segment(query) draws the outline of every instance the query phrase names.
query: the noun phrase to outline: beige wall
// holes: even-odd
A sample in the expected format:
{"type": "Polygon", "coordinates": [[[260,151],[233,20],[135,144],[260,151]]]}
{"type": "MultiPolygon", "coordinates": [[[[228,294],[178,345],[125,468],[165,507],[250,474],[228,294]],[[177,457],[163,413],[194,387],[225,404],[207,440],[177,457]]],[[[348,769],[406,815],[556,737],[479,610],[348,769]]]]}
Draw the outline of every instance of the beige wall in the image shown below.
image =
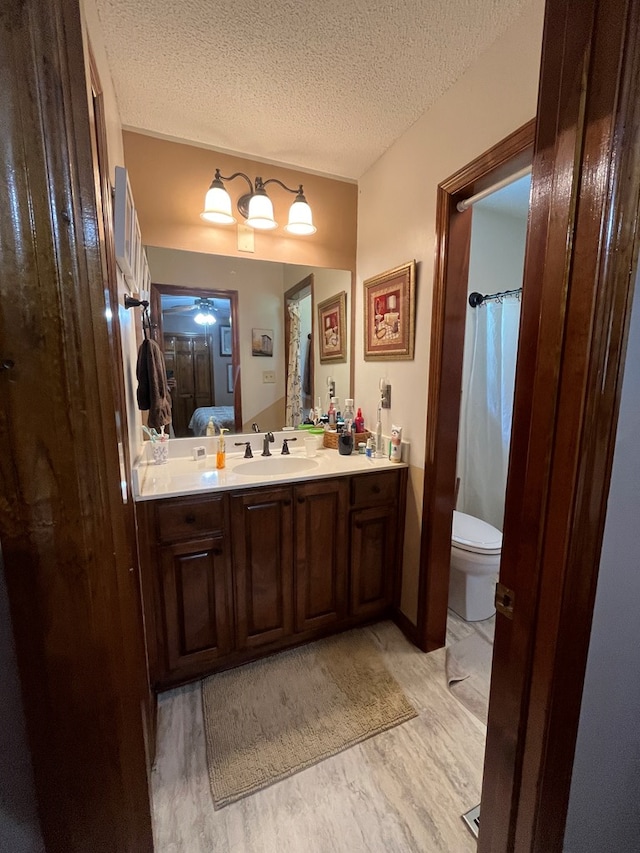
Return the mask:
{"type": "Polygon", "coordinates": [[[421,507],[420,482],[425,450],[426,410],[434,257],[436,190],[439,183],[535,115],[544,2],[531,2],[517,21],[469,68],[462,78],[393,145],[359,181],[359,198],[356,306],[356,352],[355,397],[362,402],[366,422],[374,422],[379,379],[384,376],[392,385],[392,410],[383,412],[383,429],[388,435],[392,422],[404,426],[403,437],[411,442],[411,496],[420,502],[408,516],[402,606],[409,618],[416,619],[419,536],[412,526],[420,523],[421,507]],[[415,360],[400,362],[363,362],[363,313],[362,280],[414,258],[418,261],[415,360]]]}
{"type": "MultiPolygon", "coordinates": [[[[355,270],[357,188],[354,184],[273,166],[183,143],[169,141],[131,132],[124,132],[125,158],[142,233],[143,244],[231,256],[250,256],[257,259],[351,270],[355,270]],[[291,188],[303,183],[305,196],[312,208],[317,232],[307,238],[288,235],[282,227],[270,232],[254,232],[254,252],[239,252],[237,240],[237,225],[215,226],[200,219],[206,192],[218,166],[224,176],[240,170],[250,177],[277,178],[291,188]]],[[[289,208],[294,196],[273,184],[267,191],[273,203],[276,221],[282,226],[287,222],[289,208]]],[[[237,178],[227,186],[235,207],[235,200],[249,189],[243,178],[237,178]]]]}

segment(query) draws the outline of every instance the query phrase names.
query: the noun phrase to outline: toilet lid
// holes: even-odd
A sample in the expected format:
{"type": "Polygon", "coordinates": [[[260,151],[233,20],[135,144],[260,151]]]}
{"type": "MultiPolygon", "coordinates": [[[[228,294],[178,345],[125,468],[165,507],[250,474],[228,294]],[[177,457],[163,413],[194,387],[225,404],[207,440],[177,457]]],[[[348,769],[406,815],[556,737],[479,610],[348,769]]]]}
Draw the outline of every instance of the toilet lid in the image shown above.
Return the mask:
{"type": "Polygon", "coordinates": [[[452,541],[455,546],[464,550],[478,553],[499,554],[502,546],[502,533],[490,524],[482,520],[461,512],[453,511],[452,541]]]}

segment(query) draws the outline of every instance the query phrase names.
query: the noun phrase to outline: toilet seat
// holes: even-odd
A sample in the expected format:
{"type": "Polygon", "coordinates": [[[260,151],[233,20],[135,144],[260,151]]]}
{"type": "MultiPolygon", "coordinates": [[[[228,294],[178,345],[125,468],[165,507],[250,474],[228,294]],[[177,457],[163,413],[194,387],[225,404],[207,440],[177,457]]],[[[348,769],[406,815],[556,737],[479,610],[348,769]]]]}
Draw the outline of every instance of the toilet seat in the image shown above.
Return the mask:
{"type": "Polygon", "coordinates": [[[502,533],[490,524],[482,520],[458,511],[453,511],[452,546],[471,553],[491,555],[500,555],[502,546],[502,533]]]}

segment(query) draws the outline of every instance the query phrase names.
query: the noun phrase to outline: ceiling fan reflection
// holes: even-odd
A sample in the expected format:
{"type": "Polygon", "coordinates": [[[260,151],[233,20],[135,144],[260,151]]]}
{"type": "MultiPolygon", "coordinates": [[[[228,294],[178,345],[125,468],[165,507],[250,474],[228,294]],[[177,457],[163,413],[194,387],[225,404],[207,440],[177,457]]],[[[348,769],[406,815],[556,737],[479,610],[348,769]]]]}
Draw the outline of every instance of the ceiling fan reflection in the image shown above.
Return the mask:
{"type": "Polygon", "coordinates": [[[205,298],[197,298],[193,305],[182,306],[180,305],[165,309],[164,312],[168,314],[175,313],[194,313],[194,322],[200,325],[212,325],[216,323],[216,319],[215,315],[219,310],[211,299],[205,298]]]}

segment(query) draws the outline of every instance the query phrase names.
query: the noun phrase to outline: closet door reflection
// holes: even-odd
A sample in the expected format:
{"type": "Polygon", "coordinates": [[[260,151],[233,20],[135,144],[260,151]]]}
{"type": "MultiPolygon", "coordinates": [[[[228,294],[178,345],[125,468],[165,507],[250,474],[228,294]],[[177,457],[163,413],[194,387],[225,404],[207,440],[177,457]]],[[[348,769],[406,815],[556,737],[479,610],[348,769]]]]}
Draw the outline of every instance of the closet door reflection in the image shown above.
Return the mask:
{"type": "Polygon", "coordinates": [[[199,407],[208,406],[214,395],[211,355],[212,340],[210,335],[164,334],[164,351],[166,368],[169,376],[173,375],[176,381],[175,389],[172,393],[172,421],[176,437],[190,436],[189,424],[194,411],[199,407]]]}

